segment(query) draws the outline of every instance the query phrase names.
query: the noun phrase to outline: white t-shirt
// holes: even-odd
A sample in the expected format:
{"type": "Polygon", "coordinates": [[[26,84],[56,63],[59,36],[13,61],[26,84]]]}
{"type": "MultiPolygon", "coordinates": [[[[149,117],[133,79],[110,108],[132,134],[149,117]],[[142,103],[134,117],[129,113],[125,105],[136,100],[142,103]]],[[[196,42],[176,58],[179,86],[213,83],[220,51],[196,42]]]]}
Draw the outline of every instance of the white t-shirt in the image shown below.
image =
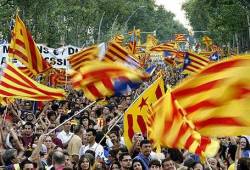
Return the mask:
{"type": "Polygon", "coordinates": [[[92,146],[88,145],[84,147],[84,149],[81,148],[80,151],[80,156],[84,154],[86,154],[84,153],[88,150],[91,150],[95,152],[95,157],[99,157],[98,156],[102,158],[104,158],[104,150],[102,145],[98,144],[95,142],[92,146]]]}
{"type": "Polygon", "coordinates": [[[71,132],[67,133],[63,130],[64,131],[59,132],[57,136],[57,138],[59,138],[62,142],[64,144],[68,142],[70,140],[74,133],[71,132]]]}

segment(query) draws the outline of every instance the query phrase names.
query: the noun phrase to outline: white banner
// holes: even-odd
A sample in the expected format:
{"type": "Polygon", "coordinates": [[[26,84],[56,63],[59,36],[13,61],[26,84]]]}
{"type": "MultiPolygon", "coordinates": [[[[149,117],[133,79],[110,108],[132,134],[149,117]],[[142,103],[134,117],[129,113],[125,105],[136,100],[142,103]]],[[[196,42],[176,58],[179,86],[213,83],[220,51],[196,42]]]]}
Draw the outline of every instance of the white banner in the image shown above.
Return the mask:
{"type": "MultiPolygon", "coordinates": [[[[73,54],[79,51],[80,49],[80,48],[70,45],[61,47],[56,49],[50,48],[42,44],[37,44],[37,46],[44,59],[45,59],[54,66],[52,67],[55,68],[65,68],[65,69],[70,66],[67,60],[68,56],[73,54]]],[[[0,61],[1,67],[5,64],[8,59],[8,50],[9,44],[1,44],[0,47],[0,61]]],[[[23,66],[20,62],[15,59],[13,59],[12,62],[13,63],[17,66],[23,66]]]]}

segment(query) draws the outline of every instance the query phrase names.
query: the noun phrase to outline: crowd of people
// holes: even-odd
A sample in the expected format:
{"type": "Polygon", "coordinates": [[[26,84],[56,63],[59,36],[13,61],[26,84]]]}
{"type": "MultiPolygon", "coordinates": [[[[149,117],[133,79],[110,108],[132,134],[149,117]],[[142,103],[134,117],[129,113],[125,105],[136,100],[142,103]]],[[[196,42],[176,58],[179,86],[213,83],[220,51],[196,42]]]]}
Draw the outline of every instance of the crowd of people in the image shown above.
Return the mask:
{"type": "MultiPolygon", "coordinates": [[[[0,169],[15,170],[21,169],[26,170],[44,169],[67,170],[163,170],[175,170],[179,169],[196,170],[231,170],[235,169],[240,170],[246,170],[250,169],[250,147],[248,137],[243,136],[219,138],[220,142],[220,148],[216,156],[211,158],[202,159],[197,155],[190,153],[186,150],[175,148],[161,148],[161,152],[157,152],[149,139],[141,133],[135,133],[133,139],[133,148],[126,147],[123,135],[123,122],[121,118],[124,112],[145,88],[157,78],[154,75],[151,80],[142,84],[140,88],[127,94],[126,96],[112,97],[92,105],[69,121],[67,120],[82,109],[91,104],[91,101],[87,100],[82,92],[76,91],[68,88],[68,94],[66,99],[62,101],[55,101],[43,103],[18,99],[12,104],[5,107],[1,107],[0,128],[0,169]],[[63,123],[63,125],[57,126],[63,123]]],[[[164,71],[166,84],[174,85],[184,77],[177,71],[163,65],[164,71]]]]}

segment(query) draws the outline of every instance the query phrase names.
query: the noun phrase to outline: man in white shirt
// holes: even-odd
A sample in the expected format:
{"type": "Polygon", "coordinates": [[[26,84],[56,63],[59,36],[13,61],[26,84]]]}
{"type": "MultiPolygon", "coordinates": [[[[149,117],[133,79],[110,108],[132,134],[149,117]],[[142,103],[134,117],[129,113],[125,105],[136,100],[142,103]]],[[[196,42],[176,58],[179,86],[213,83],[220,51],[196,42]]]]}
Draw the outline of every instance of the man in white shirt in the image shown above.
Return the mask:
{"type": "Polygon", "coordinates": [[[73,135],[73,134],[74,133],[70,132],[71,122],[69,121],[65,123],[63,127],[63,130],[62,131],[58,133],[57,138],[58,138],[62,141],[64,148],[66,148],[69,142],[73,135]]]}
{"type": "Polygon", "coordinates": [[[91,150],[95,152],[95,157],[98,158],[96,157],[104,158],[104,151],[103,146],[97,143],[96,144],[95,137],[96,139],[96,134],[97,134],[95,129],[90,128],[86,130],[87,134],[87,137],[88,145],[84,148],[83,153],[84,155],[87,150],[91,150]]]}

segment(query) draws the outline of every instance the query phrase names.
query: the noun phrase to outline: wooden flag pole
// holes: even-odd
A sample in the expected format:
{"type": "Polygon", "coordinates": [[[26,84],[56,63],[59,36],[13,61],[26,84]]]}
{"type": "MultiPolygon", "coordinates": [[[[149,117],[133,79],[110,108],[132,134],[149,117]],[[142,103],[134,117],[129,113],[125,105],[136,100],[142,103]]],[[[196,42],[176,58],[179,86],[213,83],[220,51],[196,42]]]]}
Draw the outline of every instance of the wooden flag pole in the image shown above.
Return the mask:
{"type": "Polygon", "coordinates": [[[63,125],[67,122],[71,120],[73,118],[81,113],[85,110],[87,109],[96,103],[98,101],[95,101],[91,103],[84,108],[79,111],[63,122],[47,133],[44,135],[49,135],[50,133],[54,131],[58,128],[63,125]]]}

